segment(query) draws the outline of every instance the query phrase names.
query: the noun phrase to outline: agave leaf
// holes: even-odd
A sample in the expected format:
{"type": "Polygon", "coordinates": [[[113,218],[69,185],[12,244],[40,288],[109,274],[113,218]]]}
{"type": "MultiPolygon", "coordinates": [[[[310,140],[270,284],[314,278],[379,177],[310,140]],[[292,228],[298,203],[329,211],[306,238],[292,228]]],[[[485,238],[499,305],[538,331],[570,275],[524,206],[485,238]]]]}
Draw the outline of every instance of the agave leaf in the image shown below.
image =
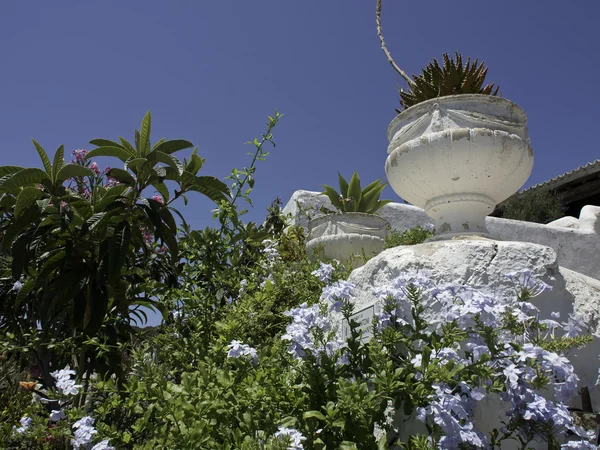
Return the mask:
{"type": "Polygon", "coordinates": [[[373,214],[374,214],[385,205],[393,202],[393,200],[379,200],[372,209],[368,211],[368,213],[373,214]]]}
{"type": "Polygon", "coordinates": [[[362,192],[360,184],[360,179],[357,172],[354,173],[349,183],[348,192],[348,198],[351,198],[352,200],[351,204],[346,208],[346,211],[357,211],[362,197],[362,192]]]}
{"type": "Polygon", "coordinates": [[[324,187],[325,191],[321,193],[327,195],[333,206],[340,211],[343,211],[343,207],[339,193],[333,188],[331,186],[325,185],[321,185],[324,187]]]}
{"type": "Polygon", "coordinates": [[[376,186],[376,187],[370,190],[365,194],[364,194],[362,198],[358,209],[356,210],[359,212],[368,212],[372,210],[377,204],[379,200],[381,193],[385,187],[385,184],[376,186]]]}
{"type": "Polygon", "coordinates": [[[338,172],[338,177],[340,189],[340,195],[345,199],[348,195],[348,184],[347,182],[342,175],[338,172]]]}

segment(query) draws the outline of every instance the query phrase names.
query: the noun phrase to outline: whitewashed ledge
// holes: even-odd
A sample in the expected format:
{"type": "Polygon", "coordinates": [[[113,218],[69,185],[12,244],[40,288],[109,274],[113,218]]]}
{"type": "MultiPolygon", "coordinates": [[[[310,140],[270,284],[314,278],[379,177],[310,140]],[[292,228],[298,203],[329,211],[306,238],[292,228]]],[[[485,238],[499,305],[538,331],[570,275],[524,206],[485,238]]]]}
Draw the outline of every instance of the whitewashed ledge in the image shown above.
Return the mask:
{"type": "MultiPolygon", "coordinates": [[[[486,217],[486,226],[492,236],[502,241],[511,241],[528,242],[548,246],[555,250],[560,266],[596,279],[600,280],[600,207],[586,205],[582,210],[579,218],[564,218],[547,225],[490,217],[486,217]]],[[[414,227],[434,223],[421,208],[406,204],[390,203],[379,210],[379,215],[388,221],[394,229],[401,231],[414,227]]],[[[316,192],[301,190],[294,193],[282,212],[292,215],[292,223],[307,227],[309,217],[300,213],[298,202],[302,209],[313,208],[310,212],[312,218],[322,215],[318,211],[321,206],[334,209],[327,197],[316,192]]]]}

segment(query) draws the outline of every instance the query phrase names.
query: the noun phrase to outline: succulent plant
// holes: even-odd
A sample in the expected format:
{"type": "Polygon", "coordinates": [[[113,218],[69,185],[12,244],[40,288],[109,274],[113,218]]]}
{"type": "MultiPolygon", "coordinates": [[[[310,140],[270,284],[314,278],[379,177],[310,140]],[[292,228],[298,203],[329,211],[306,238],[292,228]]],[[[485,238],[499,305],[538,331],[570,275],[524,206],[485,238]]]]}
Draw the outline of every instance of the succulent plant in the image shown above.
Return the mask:
{"type": "Polygon", "coordinates": [[[413,75],[408,91],[400,90],[400,103],[404,109],[429,99],[456,94],[481,94],[497,96],[500,88],[493,83],[484,85],[488,69],[483,62],[479,63],[478,58],[473,61],[468,57],[464,66],[462,56],[456,52],[454,59],[444,52],[442,67],[435,58],[427,65],[419,75],[413,75]]]}
{"type": "Polygon", "coordinates": [[[340,212],[359,212],[371,214],[375,214],[381,207],[388,203],[392,202],[392,200],[380,200],[381,192],[388,183],[381,183],[381,178],[371,183],[361,190],[360,179],[357,172],[354,172],[349,184],[339,172],[338,174],[340,190],[339,194],[333,187],[326,185],[322,185],[326,191],[321,193],[327,195],[334,207],[340,212]]]}

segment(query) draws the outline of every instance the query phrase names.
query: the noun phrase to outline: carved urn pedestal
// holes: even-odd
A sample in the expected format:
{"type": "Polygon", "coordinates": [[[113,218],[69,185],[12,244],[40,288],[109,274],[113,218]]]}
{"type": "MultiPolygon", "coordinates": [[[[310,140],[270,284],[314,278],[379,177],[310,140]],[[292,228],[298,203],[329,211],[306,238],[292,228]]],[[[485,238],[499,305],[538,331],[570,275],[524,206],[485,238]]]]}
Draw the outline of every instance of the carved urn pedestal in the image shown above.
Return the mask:
{"type": "Polygon", "coordinates": [[[405,200],[422,208],[435,221],[437,233],[435,240],[451,239],[456,236],[471,235],[490,237],[485,226],[485,217],[493,211],[496,205],[517,191],[525,182],[531,173],[534,156],[529,141],[526,114],[517,104],[503,98],[486,95],[465,94],[437,98],[420,103],[405,110],[392,121],[388,129],[389,148],[385,168],[389,183],[396,193],[405,200]]]}

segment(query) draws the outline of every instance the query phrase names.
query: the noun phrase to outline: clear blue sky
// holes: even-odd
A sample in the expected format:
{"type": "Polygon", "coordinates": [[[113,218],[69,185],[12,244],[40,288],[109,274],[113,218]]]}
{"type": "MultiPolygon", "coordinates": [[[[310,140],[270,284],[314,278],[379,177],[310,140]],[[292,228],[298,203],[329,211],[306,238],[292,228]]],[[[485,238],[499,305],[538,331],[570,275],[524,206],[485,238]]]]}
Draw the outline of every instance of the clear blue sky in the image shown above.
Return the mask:
{"type": "MultiPolygon", "coordinates": [[[[321,183],[336,185],[338,169],[347,176],[358,169],[364,182],[385,176],[386,128],[395,115],[399,79],[382,54],[375,29],[374,0],[215,0],[159,1],[155,0],[101,1],[0,1],[0,165],[40,165],[29,139],[33,137],[52,153],[63,142],[67,149],[85,148],[91,138],[131,137],[147,108],[153,112],[153,138],[187,138],[199,146],[199,153],[208,159],[202,173],[224,178],[232,167],[248,164],[244,142],[260,134],[267,116],[276,108],[287,115],[274,132],[278,145],[266,165],[260,165],[254,195],[256,209],[247,217],[260,222],[265,208],[276,195],[285,201],[298,189],[319,190],[321,183]]],[[[600,4],[597,0],[559,1],[414,1],[384,0],[383,23],[387,42],[399,65],[412,74],[433,58],[455,50],[484,60],[489,66],[489,81],[499,82],[503,96],[518,103],[528,113],[535,166],[528,184],[537,183],[598,158],[600,45],[599,30],[600,4]]],[[[196,228],[207,226],[212,204],[197,195],[183,212],[196,228]]],[[[384,197],[398,199],[388,187],[384,197]]],[[[100,159],[101,166],[116,162],[100,159]]]]}

